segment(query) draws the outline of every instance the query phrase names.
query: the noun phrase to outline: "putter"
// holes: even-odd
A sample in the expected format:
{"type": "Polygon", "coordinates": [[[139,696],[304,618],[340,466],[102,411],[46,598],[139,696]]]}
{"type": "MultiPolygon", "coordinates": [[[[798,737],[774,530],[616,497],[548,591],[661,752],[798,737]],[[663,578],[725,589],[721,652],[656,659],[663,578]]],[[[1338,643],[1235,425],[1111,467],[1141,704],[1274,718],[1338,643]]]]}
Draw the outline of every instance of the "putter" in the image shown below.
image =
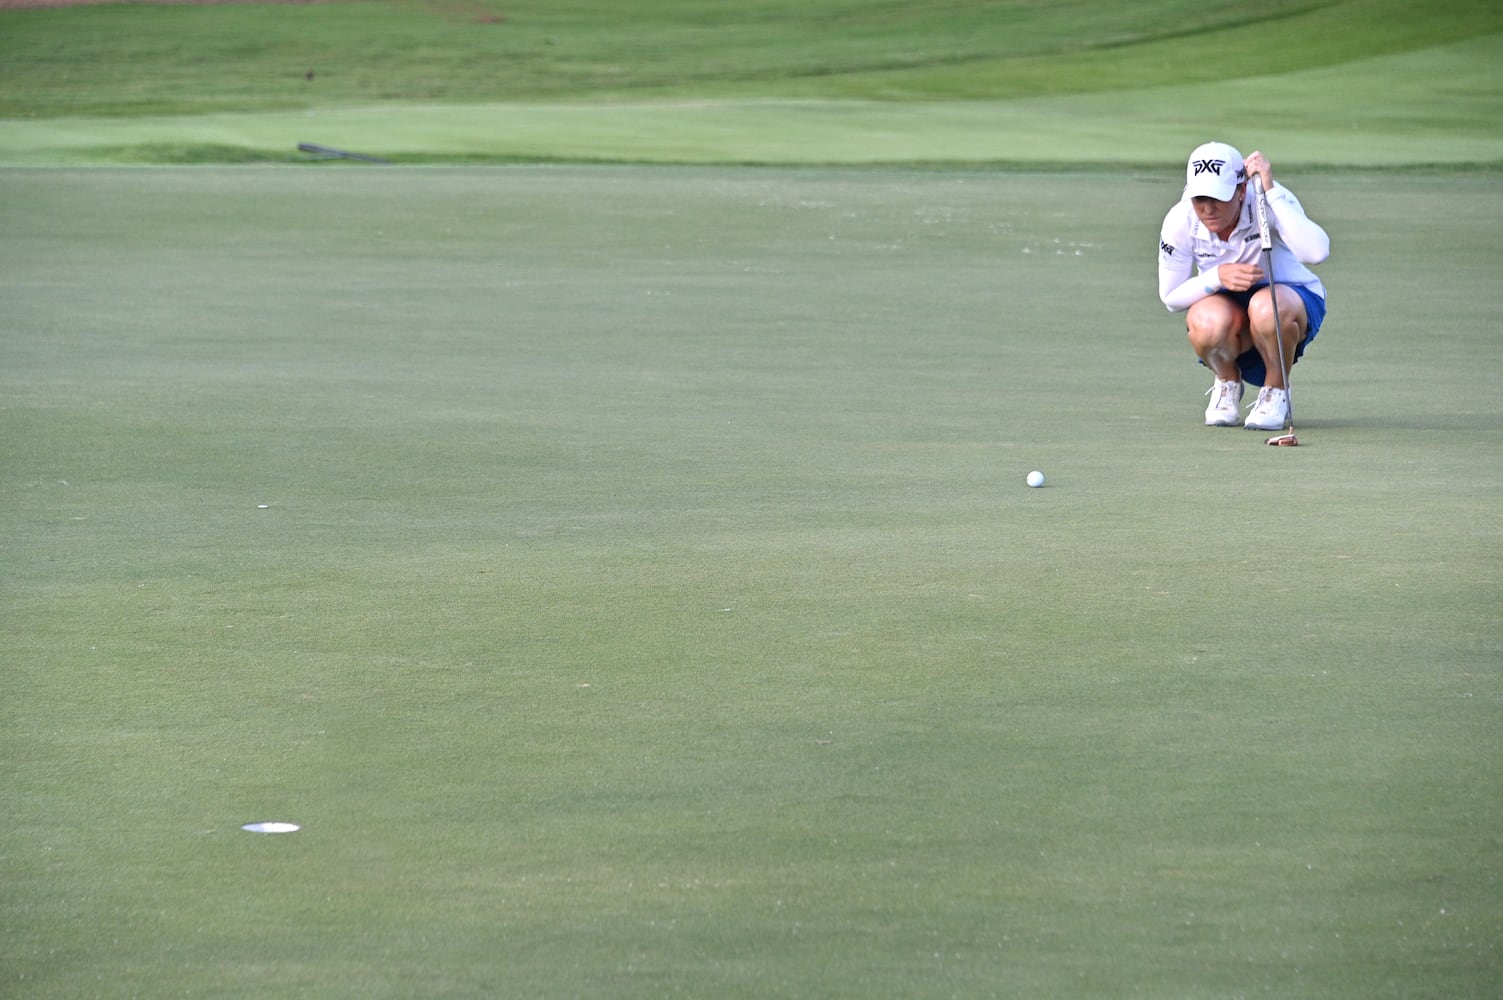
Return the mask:
{"type": "Polygon", "coordinates": [[[1266,198],[1260,175],[1254,174],[1252,180],[1255,192],[1255,203],[1265,270],[1268,278],[1270,296],[1275,324],[1279,362],[1289,409],[1288,432],[1267,439],[1266,444],[1273,446],[1297,446],[1299,442],[1294,430],[1291,379],[1283,348],[1282,327],[1278,311],[1276,286],[1272,263],[1272,242],[1266,198]]]}

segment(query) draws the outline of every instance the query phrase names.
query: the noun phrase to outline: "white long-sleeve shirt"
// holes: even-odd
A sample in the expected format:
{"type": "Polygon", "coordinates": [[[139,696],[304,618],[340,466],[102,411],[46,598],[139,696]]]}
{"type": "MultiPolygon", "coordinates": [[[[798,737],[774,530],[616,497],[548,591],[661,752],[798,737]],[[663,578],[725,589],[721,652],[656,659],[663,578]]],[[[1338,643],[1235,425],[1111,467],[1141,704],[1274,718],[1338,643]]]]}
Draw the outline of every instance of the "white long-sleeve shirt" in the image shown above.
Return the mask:
{"type": "MultiPolygon", "coordinates": [[[[1222,240],[1199,220],[1190,199],[1183,199],[1166,214],[1161,230],[1158,272],[1160,301],[1171,311],[1183,311],[1201,299],[1221,290],[1217,269],[1222,263],[1262,264],[1260,236],[1253,194],[1249,188],[1238,222],[1227,240],[1222,240]]],[[[1303,286],[1325,298],[1325,287],[1308,265],[1321,263],[1329,254],[1329,238],[1325,231],[1306,216],[1300,203],[1288,189],[1276,184],[1267,192],[1272,240],[1272,268],[1278,283],[1303,286]]]]}

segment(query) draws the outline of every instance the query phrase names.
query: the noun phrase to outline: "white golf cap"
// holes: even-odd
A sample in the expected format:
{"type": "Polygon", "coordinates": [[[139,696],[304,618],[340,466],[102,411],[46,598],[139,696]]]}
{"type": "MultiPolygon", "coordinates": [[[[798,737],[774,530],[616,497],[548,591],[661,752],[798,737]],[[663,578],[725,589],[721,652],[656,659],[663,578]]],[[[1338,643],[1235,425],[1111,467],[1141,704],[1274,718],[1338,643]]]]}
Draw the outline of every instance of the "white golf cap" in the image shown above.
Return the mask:
{"type": "Polygon", "coordinates": [[[1243,158],[1239,151],[1231,145],[1219,142],[1209,142],[1199,146],[1191,153],[1187,163],[1184,198],[1207,196],[1223,202],[1233,200],[1237,186],[1247,179],[1243,158]]]}

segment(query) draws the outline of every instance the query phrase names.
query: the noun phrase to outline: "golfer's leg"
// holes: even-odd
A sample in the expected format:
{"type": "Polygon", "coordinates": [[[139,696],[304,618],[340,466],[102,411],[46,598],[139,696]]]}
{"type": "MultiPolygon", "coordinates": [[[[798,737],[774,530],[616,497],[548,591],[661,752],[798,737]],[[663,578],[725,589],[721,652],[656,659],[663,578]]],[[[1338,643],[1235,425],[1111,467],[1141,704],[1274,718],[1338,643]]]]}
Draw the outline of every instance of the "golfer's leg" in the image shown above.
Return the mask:
{"type": "Polygon", "coordinates": [[[1252,346],[1248,315],[1235,301],[1220,295],[1212,295],[1192,305],[1187,313],[1186,324],[1188,337],[1195,353],[1215,374],[1218,379],[1229,381],[1241,380],[1236,358],[1252,346]]]}
{"type": "MultiPolygon", "coordinates": [[[[1286,388],[1284,373],[1280,368],[1279,342],[1275,338],[1274,309],[1267,288],[1253,295],[1248,312],[1251,340],[1264,362],[1267,372],[1266,384],[1273,388],[1286,388]]],[[[1277,285],[1277,314],[1282,328],[1283,354],[1286,364],[1292,366],[1298,346],[1304,336],[1308,321],[1304,303],[1299,294],[1286,285],[1277,285]]]]}

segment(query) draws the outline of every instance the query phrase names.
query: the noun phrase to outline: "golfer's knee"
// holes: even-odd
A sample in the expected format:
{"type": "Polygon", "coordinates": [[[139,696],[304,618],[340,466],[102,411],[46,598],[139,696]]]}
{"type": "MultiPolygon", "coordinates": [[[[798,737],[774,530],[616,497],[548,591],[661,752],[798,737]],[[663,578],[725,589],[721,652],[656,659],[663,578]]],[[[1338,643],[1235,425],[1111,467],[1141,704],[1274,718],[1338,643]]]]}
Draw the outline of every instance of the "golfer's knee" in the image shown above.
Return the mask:
{"type": "Polygon", "coordinates": [[[1271,331],[1274,327],[1274,313],[1269,296],[1260,294],[1249,303],[1248,316],[1251,327],[1256,331],[1271,331]]]}
{"type": "Polygon", "coordinates": [[[1188,338],[1192,346],[1199,352],[1225,345],[1235,340],[1235,331],[1225,324],[1212,321],[1207,318],[1191,318],[1187,323],[1186,329],[1188,338]]]}

